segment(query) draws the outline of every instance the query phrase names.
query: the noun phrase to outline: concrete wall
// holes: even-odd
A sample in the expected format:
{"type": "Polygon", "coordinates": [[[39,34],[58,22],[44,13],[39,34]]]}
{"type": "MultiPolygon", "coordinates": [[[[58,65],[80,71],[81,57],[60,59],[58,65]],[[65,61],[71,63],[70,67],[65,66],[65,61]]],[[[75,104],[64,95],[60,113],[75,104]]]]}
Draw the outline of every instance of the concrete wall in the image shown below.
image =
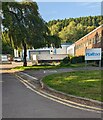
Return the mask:
{"type": "Polygon", "coordinates": [[[67,48],[67,54],[71,55],[72,56],[76,55],[75,54],[75,44],[73,44],[67,48]]]}
{"type": "Polygon", "coordinates": [[[61,54],[54,54],[50,55],[52,54],[45,55],[47,54],[41,55],[43,54],[39,54],[38,56],[37,54],[37,59],[40,60],[62,60],[69,55],[65,54],[63,55],[61,54]]]}
{"type": "Polygon", "coordinates": [[[56,48],[56,54],[67,54],[67,48],[71,45],[61,45],[61,48],[56,48]]]}
{"type": "Polygon", "coordinates": [[[19,57],[19,55],[18,50],[14,49],[14,57],[19,57]]]}
{"type": "Polygon", "coordinates": [[[43,60],[53,60],[51,59],[55,60],[59,60],[60,58],[60,60],[64,58],[65,56],[66,58],[67,52],[67,47],[71,45],[61,45],[61,48],[54,48],[52,47],[48,48],[44,48],[31,50],[27,51],[30,53],[26,56],[28,57],[29,54],[29,58],[30,57],[34,55],[32,54],[37,55],[38,59],[43,60]]]}

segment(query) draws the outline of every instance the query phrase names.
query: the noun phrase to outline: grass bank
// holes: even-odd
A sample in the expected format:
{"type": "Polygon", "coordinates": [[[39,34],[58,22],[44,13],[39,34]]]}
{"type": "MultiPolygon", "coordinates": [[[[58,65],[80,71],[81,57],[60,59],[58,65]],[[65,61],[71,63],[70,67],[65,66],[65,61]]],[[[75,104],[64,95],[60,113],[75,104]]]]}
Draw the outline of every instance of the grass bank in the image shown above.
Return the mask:
{"type": "Polygon", "coordinates": [[[52,69],[65,68],[71,68],[84,67],[86,65],[83,63],[79,64],[72,64],[68,65],[70,64],[62,66],[58,65],[42,65],[30,66],[25,67],[23,66],[19,66],[12,69],[16,70],[28,70],[32,69],[30,70],[35,69],[33,70],[37,69],[35,70],[44,69],[52,69]]]}
{"type": "Polygon", "coordinates": [[[30,70],[37,69],[35,70],[44,69],[54,69],[58,67],[54,66],[47,66],[49,65],[45,66],[39,65],[37,66],[26,66],[28,67],[21,66],[13,68],[13,69],[18,70],[30,70]]]}
{"type": "Polygon", "coordinates": [[[55,74],[47,76],[43,79],[43,82],[50,87],[56,90],[61,91],[65,93],[77,96],[88,98],[96,100],[101,101],[103,102],[103,97],[101,95],[101,85],[103,85],[103,81],[102,83],[103,78],[102,73],[103,75],[103,71],[97,70],[93,71],[78,71],[65,73],[55,74]]]}

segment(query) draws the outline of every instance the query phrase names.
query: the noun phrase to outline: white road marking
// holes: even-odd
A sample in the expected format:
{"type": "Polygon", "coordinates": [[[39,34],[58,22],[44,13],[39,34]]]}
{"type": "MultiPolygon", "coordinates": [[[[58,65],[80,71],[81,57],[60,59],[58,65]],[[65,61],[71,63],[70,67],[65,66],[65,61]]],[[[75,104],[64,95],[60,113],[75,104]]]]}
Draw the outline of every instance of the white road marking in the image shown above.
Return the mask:
{"type": "Polygon", "coordinates": [[[53,72],[51,73],[56,72],[58,71],[54,70],[47,70],[45,71],[44,69],[44,73],[50,73],[53,72]]]}
{"type": "Polygon", "coordinates": [[[80,106],[93,109],[98,110],[103,110],[103,109],[94,107],[81,104],[74,102],[64,99],[57,97],[53,95],[47,93],[43,91],[41,91],[42,93],[47,94],[47,95],[55,98],[63,101],[69,103],[80,106]]]}
{"type": "Polygon", "coordinates": [[[31,87],[36,88],[34,85],[27,81],[25,82],[31,86],[31,87]]]}
{"type": "Polygon", "coordinates": [[[0,81],[0,85],[1,84],[5,81],[0,81]]]}
{"type": "Polygon", "coordinates": [[[26,83],[21,80],[20,81],[27,87],[25,88],[30,88],[26,83]]]}
{"type": "Polygon", "coordinates": [[[47,96],[37,91],[30,87],[29,88],[29,89],[38,94],[44,97],[54,101],[62,104],[70,107],[79,109],[93,112],[101,113],[101,111],[91,110],[92,109],[83,108],[76,106],[66,103],[63,102],[59,100],[57,100],[53,98],[47,96]]]}
{"type": "Polygon", "coordinates": [[[17,75],[16,75],[19,79],[23,79],[19,81],[22,82],[27,88],[40,95],[44,97],[52,100],[65,105],[71,107],[83,110],[91,111],[94,112],[101,113],[101,110],[103,110],[103,109],[94,107],[88,106],[81,104],[77,103],[67,100],[65,100],[61,98],[59,98],[50,94],[43,92],[44,91],[38,92],[39,91],[32,89],[35,88],[37,88],[35,86],[30,83],[26,80],[25,80],[19,76],[17,75]],[[74,105],[78,105],[79,106],[74,106],[74,105]],[[87,107],[85,108],[81,108],[84,107],[87,107]],[[43,94],[48,94],[46,95],[43,94]],[[73,105],[70,104],[75,104],[73,105]],[[98,111],[99,109],[100,111],[98,111]],[[29,85],[28,86],[28,84],[29,84],[29,85]],[[42,92],[42,93],[41,94],[41,92],[42,92]],[[47,95],[48,95],[48,96],[47,97],[47,95]],[[52,98],[53,97],[55,98],[52,98]],[[58,100],[57,101],[57,99],[58,99],[58,100]],[[61,100],[62,100],[62,101],[61,102],[61,100]],[[68,103],[65,103],[66,102],[68,103]],[[33,87],[33,88],[32,88],[32,87],[33,87]],[[82,106],[82,107],[81,107],[81,106],[82,106]]]}
{"type": "Polygon", "coordinates": [[[36,77],[31,76],[26,73],[23,72],[19,72],[33,79],[38,80],[36,77]]]}
{"type": "Polygon", "coordinates": [[[24,83],[27,88],[29,87],[26,85],[28,84],[34,88],[37,88],[32,84],[29,81],[25,80],[21,77],[20,76],[16,75],[19,79],[22,79],[20,80],[21,82],[24,83]],[[28,83],[26,84],[26,83],[28,83]]]}

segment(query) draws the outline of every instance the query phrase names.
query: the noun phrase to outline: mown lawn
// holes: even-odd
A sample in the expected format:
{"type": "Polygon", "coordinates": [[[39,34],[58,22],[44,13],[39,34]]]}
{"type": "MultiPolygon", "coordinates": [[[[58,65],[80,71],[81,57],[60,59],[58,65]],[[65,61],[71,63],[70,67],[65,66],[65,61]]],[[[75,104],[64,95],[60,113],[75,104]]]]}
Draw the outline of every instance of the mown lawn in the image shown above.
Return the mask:
{"type": "Polygon", "coordinates": [[[39,66],[40,65],[36,66],[26,66],[28,67],[21,66],[13,68],[15,70],[30,70],[35,69],[33,70],[37,69],[35,70],[44,69],[54,69],[58,67],[54,66],[41,66],[43,65],[39,66]]]}
{"type": "Polygon", "coordinates": [[[102,71],[98,70],[94,70],[96,71],[78,71],[65,73],[55,74],[47,76],[43,79],[43,82],[50,87],[59,91],[61,91],[65,93],[77,96],[88,98],[100,101],[103,101],[103,98],[101,94],[101,87],[103,84],[103,69],[102,71]]]}
{"type": "Polygon", "coordinates": [[[37,69],[35,70],[44,69],[52,69],[65,68],[73,68],[84,67],[86,65],[84,63],[78,64],[80,63],[76,64],[72,64],[64,66],[56,65],[43,65],[29,66],[25,67],[23,66],[19,66],[12,69],[17,70],[29,70],[32,69],[30,70],[35,69],[33,70],[37,69]]]}

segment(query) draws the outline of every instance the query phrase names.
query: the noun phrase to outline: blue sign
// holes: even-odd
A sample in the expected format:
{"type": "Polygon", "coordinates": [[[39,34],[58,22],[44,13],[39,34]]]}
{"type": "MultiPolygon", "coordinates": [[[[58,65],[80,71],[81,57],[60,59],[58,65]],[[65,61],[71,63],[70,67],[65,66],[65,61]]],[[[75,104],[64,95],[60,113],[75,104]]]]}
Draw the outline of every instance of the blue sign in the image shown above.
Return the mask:
{"type": "Polygon", "coordinates": [[[86,56],[100,56],[100,53],[97,53],[94,52],[90,53],[86,53],[86,56]]]}
{"type": "Polygon", "coordinates": [[[85,54],[85,60],[101,60],[101,48],[95,48],[91,49],[86,49],[85,54]]]}

